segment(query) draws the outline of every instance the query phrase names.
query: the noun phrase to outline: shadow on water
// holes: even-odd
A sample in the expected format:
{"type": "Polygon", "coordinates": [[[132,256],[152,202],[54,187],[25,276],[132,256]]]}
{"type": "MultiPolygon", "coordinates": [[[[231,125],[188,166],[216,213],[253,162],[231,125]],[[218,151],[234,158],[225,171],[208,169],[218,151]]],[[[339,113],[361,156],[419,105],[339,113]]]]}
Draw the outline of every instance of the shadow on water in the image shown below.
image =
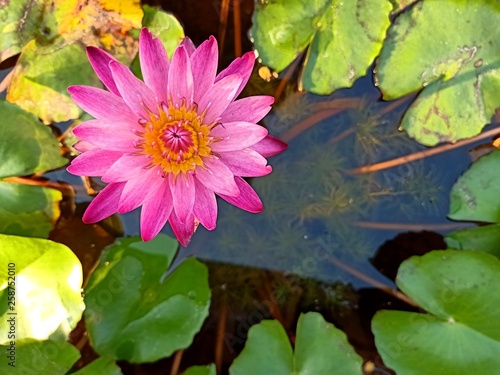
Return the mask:
{"type": "MultiPolygon", "coordinates": [[[[353,88],[341,90],[329,96],[318,96],[297,92],[292,79],[272,112],[262,121],[272,134],[287,141],[290,145],[286,152],[269,160],[274,171],[268,176],[251,181],[265,205],[265,211],[257,215],[246,213],[219,199],[219,216],[217,229],[210,233],[200,226],[189,247],[180,250],[176,264],[191,255],[205,261],[209,268],[212,291],[211,313],[191,347],[184,352],[181,368],[213,362],[225,373],[233,359],[242,350],[249,327],[266,318],[277,319],[284,325],[292,341],[298,314],[307,311],[318,311],[345,332],[359,354],[374,364],[373,374],[390,374],[380,362],[370,329],[370,321],[376,311],[383,309],[416,310],[395,291],[394,279],[399,264],[410,256],[446,247],[440,235],[461,225],[447,220],[449,191],[456,179],[471,163],[469,151],[481,142],[375,172],[360,172],[359,168],[425,150],[397,128],[411,98],[395,102],[382,102],[370,75],[357,81],[353,88]]],[[[50,180],[67,182],[75,188],[75,197],[65,197],[62,206],[62,216],[51,235],[52,239],[70,246],[83,262],[85,279],[96,264],[102,250],[119,236],[139,234],[139,211],[135,211],[94,225],[84,225],[80,218],[91,199],[80,178],[62,171],[48,173],[50,180]]],[[[197,44],[212,34],[217,35],[220,0],[212,3],[188,1],[164,5],[164,10],[175,12],[184,23],[186,32],[197,44]]],[[[123,364],[124,374],[165,374],[173,359],[166,359],[153,364],[135,365],[123,364]]],[[[279,81],[268,83],[259,77],[257,66],[244,95],[273,94],[279,81]]],[[[85,348],[80,364],[87,363],[95,356],[86,339],[83,323],[81,322],[70,339],[79,349],[85,348]]],[[[229,45],[233,42],[232,25],[229,21],[222,67],[235,57],[229,45]]],[[[242,1],[242,29],[249,29],[252,1],[242,1]]],[[[250,42],[243,37],[243,48],[251,49],[250,42]]],[[[93,181],[96,191],[101,186],[99,181],[93,181]]]]}

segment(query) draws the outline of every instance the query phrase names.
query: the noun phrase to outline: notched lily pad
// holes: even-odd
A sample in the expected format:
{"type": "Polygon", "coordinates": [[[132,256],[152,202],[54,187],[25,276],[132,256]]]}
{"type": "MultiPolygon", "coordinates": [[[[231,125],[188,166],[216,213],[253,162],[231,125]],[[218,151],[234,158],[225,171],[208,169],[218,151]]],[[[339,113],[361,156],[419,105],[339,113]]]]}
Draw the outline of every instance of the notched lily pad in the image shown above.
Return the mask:
{"type": "Polygon", "coordinates": [[[300,315],[297,326],[295,351],[294,353],[285,330],[277,321],[265,320],[250,328],[247,341],[243,350],[230,367],[230,375],[247,375],[262,374],[285,375],[295,374],[299,375],[314,374],[362,374],[362,359],[355,352],[348,342],[345,334],[331,324],[326,322],[320,314],[312,312],[300,315]]]}
{"type": "Polygon", "coordinates": [[[176,241],[164,235],[160,235],[146,244],[137,237],[124,239],[106,250],[91,277],[85,290],[85,300],[87,307],[84,313],[91,343],[97,353],[134,363],[151,362],[170,355],[177,350],[188,347],[208,314],[210,299],[210,290],[208,284],[208,272],[206,266],[193,258],[185,259],[164,281],[162,278],[170,265],[179,245],[176,241]]]}
{"type": "Polygon", "coordinates": [[[301,77],[301,87],[316,94],[329,94],[339,88],[352,86],[355,80],[364,75],[382,47],[382,43],[390,23],[389,16],[393,5],[387,0],[323,0],[311,2],[306,0],[277,0],[270,2],[257,2],[253,18],[252,36],[257,50],[263,63],[280,72],[284,69],[302,52],[307,49],[307,53],[301,77]]]}
{"type": "Polygon", "coordinates": [[[486,1],[465,2],[454,0],[420,1],[408,11],[398,16],[389,30],[387,38],[383,46],[376,72],[377,81],[385,99],[394,99],[415,91],[422,90],[403,118],[402,125],[409,135],[424,145],[432,146],[442,142],[452,142],[477,135],[494,113],[495,108],[499,107],[498,93],[500,88],[500,30],[490,27],[500,22],[500,4],[486,1]]]}
{"type": "Polygon", "coordinates": [[[193,366],[187,369],[183,374],[184,375],[216,375],[216,368],[214,364],[211,364],[207,366],[193,366]]]}
{"type": "Polygon", "coordinates": [[[396,311],[381,311],[376,314],[372,322],[376,346],[385,364],[394,370],[399,375],[420,374],[464,375],[473,373],[482,374],[496,373],[500,365],[500,326],[497,324],[500,318],[500,295],[496,287],[500,284],[500,261],[493,256],[482,252],[446,250],[432,252],[420,257],[413,257],[403,263],[398,271],[397,286],[430,314],[425,314],[396,311]]]}
{"type": "Polygon", "coordinates": [[[73,373],[73,375],[96,375],[94,374],[103,375],[122,375],[122,372],[114,360],[108,357],[100,357],[81,369],[73,373]]]}

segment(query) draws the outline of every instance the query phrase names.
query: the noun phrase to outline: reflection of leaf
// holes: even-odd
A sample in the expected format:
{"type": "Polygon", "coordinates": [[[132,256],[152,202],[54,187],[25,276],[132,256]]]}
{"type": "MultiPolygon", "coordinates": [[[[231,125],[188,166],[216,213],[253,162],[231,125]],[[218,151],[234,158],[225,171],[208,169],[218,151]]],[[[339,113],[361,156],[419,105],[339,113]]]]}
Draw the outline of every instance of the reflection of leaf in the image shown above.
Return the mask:
{"type": "Polygon", "coordinates": [[[500,150],[496,150],[482,157],[471,166],[457,181],[453,187],[450,194],[450,209],[449,218],[456,220],[481,221],[484,222],[500,222],[500,197],[498,194],[498,186],[500,186],[500,175],[497,168],[500,164],[500,150]]]}
{"type": "Polygon", "coordinates": [[[379,52],[389,23],[389,17],[392,7],[388,0],[347,1],[343,0],[323,0],[312,2],[305,0],[277,0],[272,2],[256,2],[252,32],[259,55],[263,62],[280,72],[291,63],[303,50],[308,49],[305,65],[300,82],[305,89],[318,94],[328,94],[341,87],[350,87],[358,77],[365,75],[367,69],[379,52]]]}
{"type": "Polygon", "coordinates": [[[48,127],[42,125],[35,116],[26,112],[17,106],[0,99],[0,112],[2,115],[2,123],[0,127],[0,166],[0,178],[13,176],[26,175],[39,172],[43,172],[61,167],[67,163],[66,159],[60,156],[58,143],[51,131],[48,127]]]}
{"type": "Polygon", "coordinates": [[[499,105],[498,96],[500,85],[500,29],[491,27],[500,23],[500,5],[493,2],[483,1],[470,2],[451,0],[421,1],[398,17],[390,29],[382,50],[376,73],[379,85],[386,99],[393,99],[423,89],[404,117],[402,125],[409,135],[417,139],[420,143],[431,146],[441,142],[449,142],[473,136],[479,133],[499,105]]]}
{"type": "Polygon", "coordinates": [[[298,321],[295,350],[294,354],[284,328],[276,321],[265,320],[249,329],[247,341],[243,350],[230,367],[230,375],[247,375],[262,374],[285,375],[295,374],[299,375],[314,374],[362,374],[361,366],[363,361],[354,351],[348,342],[344,333],[331,324],[326,322],[320,314],[312,312],[300,316],[298,321]]]}
{"type": "MultiPolygon", "coordinates": [[[[7,272],[1,272],[0,277],[0,332],[7,332],[9,328],[8,318],[10,312],[15,312],[18,317],[16,328],[16,339],[33,338],[42,340],[50,338],[55,339],[59,338],[66,339],[81,317],[84,306],[81,295],[82,277],[82,268],[78,259],[70,249],[61,244],[46,240],[4,235],[0,235],[0,263],[7,269],[7,264],[13,264],[11,268],[15,269],[15,286],[16,294],[15,305],[7,304],[9,292],[7,272]]],[[[10,342],[7,335],[1,335],[0,343],[10,342]]]]}
{"type": "Polygon", "coordinates": [[[121,369],[117,365],[113,359],[106,357],[100,357],[95,360],[83,368],[71,374],[76,375],[96,375],[94,374],[103,375],[122,375],[121,369]]]}
{"type": "Polygon", "coordinates": [[[0,233],[7,234],[31,237],[47,237],[53,226],[59,217],[60,213],[59,204],[62,198],[62,194],[58,190],[35,186],[31,186],[0,181],[0,233]]]}
{"type": "Polygon", "coordinates": [[[0,362],[0,373],[5,374],[12,374],[29,375],[33,374],[48,375],[64,375],[80,357],[79,351],[67,342],[60,342],[52,340],[43,341],[39,341],[31,339],[21,339],[15,341],[15,372],[9,364],[10,358],[3,353],[8,353],[9,346],[0,346],[2,354],[2,359],[0,362]]]}
{"type": "Polygon", "coordinates": [[[179,349],[188,347],[208,314],[210,299],[207,270],[205,266],[193,258],[189,258],[182,263],[162,282],[162,278],[172,261],[178,246],[176,241],[164,235],[160,235],[146,244],[137,237],[125,239],[106,250],[91,277],[85,290],[85,301],[87,305],[85,312],[86,324],[93,347],[100,355],[107,355],[132,362],[150,362],[168,356],[179,349]]]}
{"type": "Polygon", "coordinates": [[[39,117],[46,123],[65,121],[79,116],[80,110],[66,92],[67,86],[80,84],[95,85],[99,84],[98,78],[93,71],[82,47],[76,44],[62,46],[58,48],[51,46],[46,47],[38,45],[34,40],[26,45],[14,70],[14,74],[8,90],[7,99],[39,117]]]}
{"type": "Polygon", "coordinates": [[[400,311],[381,311],[376,314],[372,322],[376,346],[385,364],[394,370],[399,375],[435,374],[452,375],[485,374],[496,374],[500,365],[500,324],[500,295],[496,287],[500,284],[500,261],[489,254],[478,252],[446,250],[447,251],[434,251],[421,257],[413,257],[403,263],[398,271],[397,286],[430,314],[413,313],[400,311]]]}

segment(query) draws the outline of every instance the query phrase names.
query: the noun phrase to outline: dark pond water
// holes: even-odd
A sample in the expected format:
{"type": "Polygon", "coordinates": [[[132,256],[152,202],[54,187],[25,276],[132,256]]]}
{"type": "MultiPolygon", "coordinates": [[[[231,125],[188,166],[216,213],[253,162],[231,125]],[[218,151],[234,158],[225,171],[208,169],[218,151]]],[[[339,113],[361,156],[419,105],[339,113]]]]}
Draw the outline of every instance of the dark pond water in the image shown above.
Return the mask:
{"type": "MultiPolygon", "coordinates": [[[[425,150],[397,128],[412,97],[396,102],[382,102],[370,74],[356,82],[354,88],[341,90],[330,96],[318,96],[297,92],[293,76],[273,111],[262,121],[271,133],[287,141],[290,145],[286,152],[269,160],[274,169],[271,175],[250,181],[264,202],[265,212],[257,215],[246,213],[221,201],[217,229],[210,233],[200,226],[189,247],[179,251],[176,265],[190,255],[206,261],[209,267],[213,297],[211,313],[193,344],[182,356],[181,370],[191,365],[217,362],[223,374],[243,346],[248,328],[265,317],[281,320],[292,339],[298,314],[307,311],[320,311],[326,319],[345,331],[358,353],[376,365],[366,373],[387,374],[376,352],[370,330],[370,319],[376,311],[385,308],[410,310],[414,308],[395,296],[394,276],[400,262],[410,256],[445,247],[441,234],[464,225],[448,221],[449,192],[457,177],[466,170],[475,154],[471,152],[481,141],[435,155],[374,172],[366,172],[359,168],[425,150]]],[[[81,179],[62,170],[49,173],[49,179],[71,184],[76,190],[75,197],[66,196],[62,206],[62,216],[50,238],[70,246],[81,259],[87,276],[103,248],[119,236],[139,234],[139,211],[132,212],[89,227],[81,223],[81,215],[92,198],[88,195],[81,179]]],[[[197,44],[212,34],[219,35],[219,0],[213,2],[189,1],[163,4],[165,9],[174,12],[184,23],[186,32],[197,44]]],[[[125,374],[169,374],[172,359],[166,359],[150,365],[123,365],[125,374]]],[[[258,65],[244,94],[274,94],[280,81],[275,79],[268,83],[259,77],[258,65]]],[[[221,68],[234,59],[232,10],[230,10],[221,68]]],[[[72,336],[72,342],[85,350],[80,364],[87,362],[95,356],[85,339],[84,328],[81,323],[72,336]]],[[[241,5],[242,30],[250,28],[251,1],[243,1],[241,5]]],[[[243,34],[243,49],[249,50],[252,46],[243,34]]],[[[102,186],[96,179],[91,185],[97,190],[102,186]]],[[[63,124],[58,129],[64,131],[68,124],[63,124]]]]}

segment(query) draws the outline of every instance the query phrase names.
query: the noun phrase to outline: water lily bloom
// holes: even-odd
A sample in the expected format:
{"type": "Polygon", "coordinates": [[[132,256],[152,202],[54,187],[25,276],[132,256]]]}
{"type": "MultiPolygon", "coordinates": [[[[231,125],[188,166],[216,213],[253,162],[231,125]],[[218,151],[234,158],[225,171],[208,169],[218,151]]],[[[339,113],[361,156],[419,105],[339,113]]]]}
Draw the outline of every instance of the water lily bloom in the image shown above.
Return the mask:
{"type": "Polygon", "coordinates": [[[161,42],[145,28],[141,31],[139,43],[139,57],[144,82],[135,77],[130,70],[106,52],[95,47],[88,47],[87,52],[91,65],[108,90],[85,86],[70,86],[68,91],[75,102],[96,119],[80,123],[73,132],[81,140],[74,146],[81,152],[68,167],[68,172],[83,176],[99,176],[108,184],[90,204],[83,217],[85,223],[95,223],[115,213],[125,213],[141,206],[141,235],[144,242],[154,238],[168,221],[175,235],[183,246],[187,246],[199,223],[209,230],[216,228],[217,210],[216,195],[242,209],[256,214],[264,209],[257,194],[241,177],[254,177],[267,175],[272,171],[265,158],[281,152],[287,145],[270,135],[265,128],[257,124],[270,110],[274,98],[267,96],[254,96],[236,100],[248,80],[254,65],[255,55],[250,52],[235,60],[217,76],[218,50],[216,39],[212,37],[196,48],[187,37],[175,51],[170,62],[161,42]]]}

